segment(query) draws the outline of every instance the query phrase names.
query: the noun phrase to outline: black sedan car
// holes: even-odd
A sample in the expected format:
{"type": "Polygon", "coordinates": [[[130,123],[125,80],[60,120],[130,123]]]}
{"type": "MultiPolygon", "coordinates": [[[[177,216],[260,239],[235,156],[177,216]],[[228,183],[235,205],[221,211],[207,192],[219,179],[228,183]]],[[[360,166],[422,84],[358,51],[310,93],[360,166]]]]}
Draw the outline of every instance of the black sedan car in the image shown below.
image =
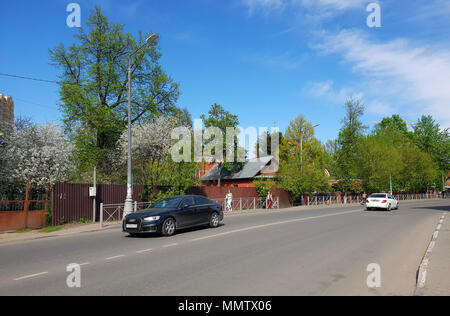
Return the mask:
{"type": "Polygon", "coordinates": [[[167,198],[159,201],[151,205],[149,209],[143,210],[126,216],[123,221],[123,231],[133,235],[131,236],[146,233],[158,233],[166,236],[170,236],[174,234],[176,230],[181,229],[190,228],[195,226],[208,225],[213,228],[218,227],[224,216],[221,205],[213,201],[202,196],[181,196],[179,197],[167,198]]]}

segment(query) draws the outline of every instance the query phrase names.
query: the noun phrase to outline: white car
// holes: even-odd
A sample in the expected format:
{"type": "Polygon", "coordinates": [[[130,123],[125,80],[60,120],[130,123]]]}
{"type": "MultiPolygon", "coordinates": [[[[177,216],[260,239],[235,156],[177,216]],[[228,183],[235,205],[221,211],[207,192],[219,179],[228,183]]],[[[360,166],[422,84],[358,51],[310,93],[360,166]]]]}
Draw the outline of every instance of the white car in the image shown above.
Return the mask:
{"type": "Polygon", "coordinates": [[[383,193],[375,193],[370,196],[366,201],[366,207],[368,211],[372,210],[373,209],[384,209],[388,211],[390,211],[393,209],[398,209],[399,207],[399,203],[391,194],[383,193]]]}

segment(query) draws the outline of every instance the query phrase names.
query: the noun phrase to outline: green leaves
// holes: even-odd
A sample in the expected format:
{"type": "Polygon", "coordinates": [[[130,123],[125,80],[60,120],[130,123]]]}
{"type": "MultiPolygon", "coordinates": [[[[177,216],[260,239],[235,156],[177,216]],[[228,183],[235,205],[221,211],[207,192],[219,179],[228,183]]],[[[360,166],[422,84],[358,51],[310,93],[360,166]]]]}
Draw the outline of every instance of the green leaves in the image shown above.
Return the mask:
{"type": "Polygon", "coordinates": [[[396,192],[425,192],[431,185],[436,174],[436,166],[429,155],[423,152],[405,135],[398,133],[387,133],[383,135],[370,135],[366,138],[362,139],[358,147],[358,153],[356,161],[358,168],[358,174],[363,183],[364,190],[367,192],[389,192],[389,177],[392,177],[393,190],[396,192]]]}
{"type": "Polygon", "coordinates": [[[355,161],[356,155],[356,147],[363,134],[365,128],[360,120],[361,116],[364,114],[365,106],[357,99],[350,98],[346,103],[346,115],[343,121],[343,126],[340,131],[338,139],[339,148],[336,153],[336,157],[338,177],[342,179],[355,179],[357,175],[357,166],[355,161]]]}
{"type": "Polygon", "coordinates": [[[128,91],[128,67],[131,66],[132,88],[132,123],[145,123],[160,115],[181,113],[176,106],[179,95],[179,86],[162,69],[159,63],[160,53],[156,43],[152,43],[149,47],[145,46],[145,37],[141,32],[137,39],[129,33],[125,33],[122,25],[110,23],[107,17],[103,15],[101,9],[96,7],[88,18],[85,29],[81,28],[79,33],[75,36],[75,43],[69,47],[60,44],[50,51],[52,65],[60,69],[60,86],[61,108],[66,131],[71,134],[71,138],[77,142],[79,153],[88,152],[96,155],[94,160],[85,161],[86,155],[80,155],[80,166],[99,165],[107,159],[127,125],[128,91]],[[89,137],[88,142],[83,138],[89,137]]]}
{"type": "Polygon", "coordinates": [[[446,174],[450,169],[450,137],[448,129],[441,131],[440,125],[436,123],[431,116],[422,116],[418,123],[420,125],[414,126],[414,132],[412,136],[413,140],[422,151],[429,153],[432,158],[436,163],[441,173],[446,174]]]}
{"type": "Polygon", "coordinates": [[[326,164],[325,166],[326,157],[324,149],[320,143],[314,136],[314,130],[311,123],[307,122],[301,114],[294,120],[290,124],[282,141],[280,148],[280,158],[281,162],[280,171],[281,178],[280,183],[281,187],[290,192],[295,198],[299,199],[302,193],[327,192],[329,189],[328,179],[325,175],[326,164]],[[303,132],[303,168],[301,168],[301,164],[300,144],[303,132]]]}

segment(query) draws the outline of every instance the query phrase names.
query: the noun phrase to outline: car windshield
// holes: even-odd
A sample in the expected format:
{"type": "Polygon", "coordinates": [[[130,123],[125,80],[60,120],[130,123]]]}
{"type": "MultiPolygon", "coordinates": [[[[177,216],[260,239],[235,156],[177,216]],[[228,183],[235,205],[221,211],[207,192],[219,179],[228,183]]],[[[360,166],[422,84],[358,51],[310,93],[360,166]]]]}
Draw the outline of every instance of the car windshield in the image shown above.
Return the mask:
{"type": "Polygon", "coordinates": [[[386,194],[373,194],[369,197],[372,198],[386,198],[386,194]]]}
{"type": "Polygon", "coordinates": [[[182,198],[178,197],[176,198],[168,198],[158,201],[151,205],[151,208],[161,209],[164,208],[170,208],[177,207],[180,202],[182,198]]]}

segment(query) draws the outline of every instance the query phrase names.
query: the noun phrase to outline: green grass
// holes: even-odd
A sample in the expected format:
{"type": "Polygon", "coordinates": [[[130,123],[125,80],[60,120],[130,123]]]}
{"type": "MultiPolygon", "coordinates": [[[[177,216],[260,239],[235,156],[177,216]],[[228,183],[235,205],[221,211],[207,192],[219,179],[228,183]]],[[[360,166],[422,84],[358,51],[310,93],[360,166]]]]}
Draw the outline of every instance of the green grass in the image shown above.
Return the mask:
{"type": "Polygon", "coordinates": [[[24,228],[24,229],[17,230],[16,233],[24,233],[29,232],[32,230],[28,228],[24,228]]]}
{"type": "Polygon", "coordinates": [[[39,231],[39,232],[48,233],[59,231],[62,229],[62,226],[50,226],[52,227],[47,227],[40,230],[39,231]]]}

